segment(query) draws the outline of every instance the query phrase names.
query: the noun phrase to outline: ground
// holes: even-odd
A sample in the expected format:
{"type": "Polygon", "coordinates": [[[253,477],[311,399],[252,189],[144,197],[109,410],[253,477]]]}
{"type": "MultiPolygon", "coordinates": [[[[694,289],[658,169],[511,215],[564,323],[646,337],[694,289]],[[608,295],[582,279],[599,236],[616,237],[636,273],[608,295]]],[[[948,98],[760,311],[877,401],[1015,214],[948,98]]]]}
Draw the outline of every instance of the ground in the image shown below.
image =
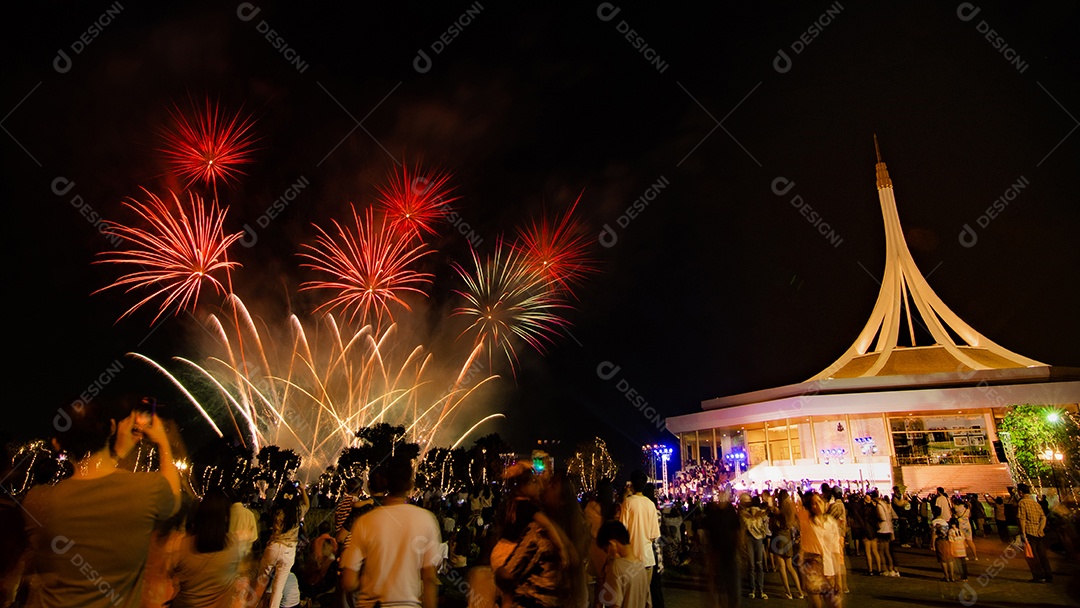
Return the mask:
{"type": "MultiPolygon", "coordinates": [[[[848,556],[850,594],[844,596],[844,604],[849,607],[884,608],[895,606],[976,606],[986,608],[1080,606],[1080,564],[1077,560],[1067,561],[1060,554],[1050,553],[1055,578],[1052,583],[1029,583],[1031,575],[1022,552],[1010,551],[996,539],[975,538],[979,561],[968,561],[969,582],[942,583],[942,572],[933,554],[924,549],[894,547],[894,557],[901,573],[901,578],[864,576],[865,558],[848,556]],[[1006,563],[1003,568],[994,565],[999,558],[1006,563]],[[995,577],[987,574],[996,571],[995,577]]],[[[694,563],[684,567],[668,568],[663,575],[665,608],[694,608],[711,606],[703,571],[699,564],[694,563]]],[[[780,574],[766,572],[765,577],[765,590],[769,600],[742,598],[743,606],[804,606],[805,600],[786,600],[780,574]]]]}

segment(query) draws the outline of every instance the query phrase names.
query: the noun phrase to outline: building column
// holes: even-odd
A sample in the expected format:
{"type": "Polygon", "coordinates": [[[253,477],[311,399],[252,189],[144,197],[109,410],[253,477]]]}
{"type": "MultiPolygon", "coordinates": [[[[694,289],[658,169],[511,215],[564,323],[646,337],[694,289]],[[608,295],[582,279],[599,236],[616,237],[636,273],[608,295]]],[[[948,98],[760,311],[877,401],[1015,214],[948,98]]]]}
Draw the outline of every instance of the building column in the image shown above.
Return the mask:
{"type": "Polygon", "coordinates": [[[701,459],[700,438],[700,431],[695,429],[695,449],[694,460],[700,464],[701,459]]]}
{"type": "Polygon", "coordinates": [[[685,446],[685,433],[680,433],[678,436],[679,441],[680,457],[680,463],[681,461],[680,469],[685,468],[687,461],[687,456],[685,446]]]}
{"type": "Polygon", "coordinates": [[[897,466],[896,455],[895,449],[893,444],[893,440],[890,422],[887,414],[883,412],[882,417],[887,441],[887,445],[889,452],[889,457],[891,466],[897,466]]]}
{"type": "Polygon", "coordinates": [[[984,412],[987,446],[985,446],[989,454],[992,463],[999,463],[997,456],[997,451],[993,445],[998,439],[996,427],[992,410],[988,410],[984,412]]]}
{"type": "Polygon", "coordinates": [[[858,461],[856,459],[858,454],[855,450],[855,447],[852,427],[849,414],[845,414],[845,426],[848,436],[849,445],[848,449],[851,456],[851,462],[854,463],[858,461]]]}
{"type": "Polygon", "coordinates": [[[720,447],[717,441],[716,433],[716,429],[712,427],[711,431],[712,443],[712,459],[714,463],[719,462],[719,457],[720,447]]]}
{"type": "Polygon", "coordinates": [[[816,434],[814,417],[810,416],[809,422],[809,426],[812,445],[814,462],[816,463],[820,463],[819,452],[817,445],[816,438],[816,434]]]}
{"type": "Polygon", "coordinates": [[[795,464],[791,431],[791,422],[790,418],[786,418],[785,421],[786,427],[787,441],[789,452],[789,460],[791,465],[795,464]]]}
{"type": "Polygon", "coordinates": [[[766,460],[772,465],[771,448],[769,438],[769,426],[767,420],[764,423],[764,433],[766,448],[766,460]]]}

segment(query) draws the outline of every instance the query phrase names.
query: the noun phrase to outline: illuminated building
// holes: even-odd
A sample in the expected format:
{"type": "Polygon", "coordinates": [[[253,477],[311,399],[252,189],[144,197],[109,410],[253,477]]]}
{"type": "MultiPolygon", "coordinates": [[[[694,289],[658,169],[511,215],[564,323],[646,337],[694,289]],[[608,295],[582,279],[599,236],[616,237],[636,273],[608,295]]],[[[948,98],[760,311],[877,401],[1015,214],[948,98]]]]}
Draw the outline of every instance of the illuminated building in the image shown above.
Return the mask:
{"type": "Polygon", "coordinates": [[[667,419],[667,428],[679,436],[681,461],[708,459],[723,463],[727,455],[744,454],[747,468],[741,480],[758,488],[783,481],[863,481],[887,491],[899,483],[920,494],[940,486],[955,491],[1001,493],[1012,483],[995,424],[1009,405],[1029,403],[1076,408],[1080,398],[1080,369],[1053,367],[1007,350],[976,331],[945,305],[929,285],[910,254],[899,219],[891,180],[878,150],[876,177],[886,236],[886,264],[879,294],[867,323],[850,348],[832,364],[806,382],[703,401],[702,412],[667,419]],[[916,326],[924,330],[918,344],[916,326]]]}

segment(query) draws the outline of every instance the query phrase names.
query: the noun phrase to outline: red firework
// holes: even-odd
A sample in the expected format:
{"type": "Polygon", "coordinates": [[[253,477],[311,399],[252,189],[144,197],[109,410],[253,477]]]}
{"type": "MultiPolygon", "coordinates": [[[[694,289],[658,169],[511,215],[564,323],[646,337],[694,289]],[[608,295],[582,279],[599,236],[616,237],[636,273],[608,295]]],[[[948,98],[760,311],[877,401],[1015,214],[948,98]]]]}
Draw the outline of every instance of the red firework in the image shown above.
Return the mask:
{"type": "Polygon", "coordinates": [[[432,252],[422,244],[412,247],[408,238],[396,232],[383,220],[376,226],[372,210],[368,208],[363,220],[353,207],[352,213],[355,226],[355,233],[343,227],[335,220],[331,220],[337,232],[337,240],[319,226],[315,245],[303,245],[310,253],[299,254],[312,262],[302,266],[333,275],[331,279],[305,282],[301,290],[328,289],[338,294],[318,309],[340,307],[349,313],[350,321],[359,315],[362,322],[368,323],[373,317],[379,325],[384,315],[393,320],[389,304],[397,302],[407,310],[412,310],[402,298],[408,291],[427,296],[420,286],[431,283],[433,275],[409,269],[416,261],[432,252]]]}
{"type": "Polygon", "coordinates": [[[386,185],[378,187],[380,203],[392,227],[398,231],[412,235],[435,234],[434,225],[445,218],[451,209],[449,204],[460,197],[450,196],[452,188],[448,186],[451,174],[444,172],[424,172],[417,166],[411,175],[407,167],[403,165],[399,171],[392,171],[386,185]]]}
{"type": "Polygon", "coordinates": [[[549,285],[520,251],[508,246],[500,240],[497,244],[494,256],[482,261],[475,250],[471,250],[474,271],[468,271],[455,263],[454,268],[465,283],[466,290],[455,290],[466,300],[466,305],[455,309],[454,314],[469,317],[473,323],[461,334],[474,333],[475,344],[483,343],[490,356],[498,349],[505,354],[513,369],[518,357],[513,342],[520,339],[542,354],[561,329],[569,324],[559,313],[570,307],[549,285]]]}
{"type": "Polygon", "coordinates": [[[217,104],[207,100],[201,109],[193,101],[191,110],[185,114],[177,105],[170,112],[174,122],[173,128],[164,132],[165,148],[161,150],[172,165],[177,175],[186,181],[185,188],[197,181],[216,189],[217,181],[228,182],[245,173],[239,167],[251,162],[251,154],[256,140],[251,131],[255,121],[239,112],[229,117],[217,104]]]}
{"type": "Polygon", "coordinates": [[[522,253],[526,264],[543,277],[553,289],[573,295],[573,288],[582,284],[587,276],[597,272],[595,262],[588,250],[592,242],[582,224],[573,215],[581,195],[564,214],[550,219],[545,216],[518,231],[518,240],[514,247],[522,253]]]}
{"type": "Polygon", "coordinates": [[[148,199],[147,203],[131,199],[122,204],[135,212],[150,226],[146,230],[109,221],[105,222],[105,234],[117,236],[131,245],[131,249],[101,253],[102,258],[94,262],[133,266],[139,268],[94,293],[117,287],[126,287],[126,293],[138,290],[153,290],[122,315],[122,319],[144,305],[160,297],[162,301],[152,323],[173,306],[177,314],[196,304],[204,282],[209,283],[218,293],[227,291],[212,273],[223,270],[226,274],[239,263],[229,261],[226,255],[228,247],[242,236],[243,232],[224,235],[223,224],[227,209],[220,208],[215,200],[208,208],[199,196],[190,193],[190,210],[186,210],[175,193],[169,192],[173,205],[144,189],[148,199]]]}

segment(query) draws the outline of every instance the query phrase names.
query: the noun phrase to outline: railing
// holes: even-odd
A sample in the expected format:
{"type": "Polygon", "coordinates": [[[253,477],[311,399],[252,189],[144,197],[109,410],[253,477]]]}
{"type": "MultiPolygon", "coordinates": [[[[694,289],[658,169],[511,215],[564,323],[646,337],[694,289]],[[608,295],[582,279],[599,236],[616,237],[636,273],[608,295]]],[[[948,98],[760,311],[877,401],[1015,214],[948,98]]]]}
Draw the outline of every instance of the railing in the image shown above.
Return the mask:
{"type": "Polygon", "coordinates": [[[995,464],[994,459],[988,454],[976,455],[960,454],[945,456],[931,456],[927,455],[911,456],[897,456],[896,461],[898,466],[923,465],[946,465],[969,464],[995,464]]]}

